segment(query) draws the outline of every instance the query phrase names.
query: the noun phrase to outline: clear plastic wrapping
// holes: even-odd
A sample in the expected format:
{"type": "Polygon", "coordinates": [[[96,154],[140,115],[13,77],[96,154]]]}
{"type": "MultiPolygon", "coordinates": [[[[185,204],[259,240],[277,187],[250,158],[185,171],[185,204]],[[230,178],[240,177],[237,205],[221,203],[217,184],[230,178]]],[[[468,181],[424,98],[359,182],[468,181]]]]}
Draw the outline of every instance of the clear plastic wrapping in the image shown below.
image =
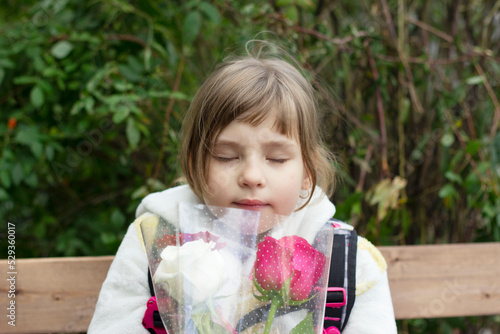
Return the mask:
{"type": "Polygon", "coordinates": [[[181,203],[178,208],[178,222],[170,222],[160,217],[152,216],[140,223],[147,254],[160,316],[169,334],[186,333],[302,333],[322,333],[322,327],[334,228],[326,224],[316,232],[314,240],[310,242],[300,236],[286,233],[287,220],[294,217],[260,217],[259,212],[229,208],[211,207],[197,204],[181,203]]]}

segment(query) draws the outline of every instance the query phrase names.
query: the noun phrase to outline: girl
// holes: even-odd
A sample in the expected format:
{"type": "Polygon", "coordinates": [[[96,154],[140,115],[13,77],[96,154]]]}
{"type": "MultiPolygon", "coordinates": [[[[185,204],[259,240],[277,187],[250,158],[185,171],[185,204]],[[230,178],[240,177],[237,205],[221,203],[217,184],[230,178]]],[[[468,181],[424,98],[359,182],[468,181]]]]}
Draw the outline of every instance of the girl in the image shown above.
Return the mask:
{"type": "MultiPolygon", "coordinates": [[[[334,177],[330,154],[323,148],[318,131],[318,111],[313,88],[295,67],[281,59],[248,56],[244,58],[222,62],[203,84],[195,96],[184,120],[180,162],[188,184],[149,195],[142,202],[136,211],[137,223],[150,212],[174,222],[178,219],[173,208],[180,202],[187,202],[260,211],[264,215],[278,214],[286,216],[297,211],[303,218],[293,229],[300,235],[307,220],[307,229],[321,228],[335,213],[335,208],[324,193],[331,190],[334,177]]],[[[136,224],[132,224],[124,238],[102,288],[88,333],[149,333],[142,324],[148,300],[151,296],[147,278],[148,266],[146,255],[141,246],[141,236],[136,224]]],[[[356,297],[347,326],[343,332],[347,334],[378,333],[396,333],[396,329],[387,276],[386,263],[376,248],[363,238],[359,237],[356,266],[356,297]]],[[[335,328],[330,328],[324,333],[339,333],[335,328]]]]}

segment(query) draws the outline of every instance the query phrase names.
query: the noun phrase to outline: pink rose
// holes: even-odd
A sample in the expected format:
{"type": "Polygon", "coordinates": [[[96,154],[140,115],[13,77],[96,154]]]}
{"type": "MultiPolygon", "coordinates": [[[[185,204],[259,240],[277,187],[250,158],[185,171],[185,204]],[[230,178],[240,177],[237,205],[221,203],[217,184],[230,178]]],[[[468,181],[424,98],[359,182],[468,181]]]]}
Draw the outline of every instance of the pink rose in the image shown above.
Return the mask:
{"type": "Polygon", "coordinates": [[[266,236],[264,240],[258,244],[257,255],[254,267],[255,273],[254,271],[255,278],[259,285],[265,290],[271,290],[280,291],[285,281],[290,278],[293,273],[292,264],[292,253],[275,239],[271,237],[266,236]]]}
{"type": "Polygon", "coordinates": [[[274,290],[278,292],[282,289],[284,282],[293,275],[290,284],[289,297],[294,301],[302,301],[308,299],[312,289],[322,275],[325,265],[326,259],[325,255],[312,247],[304,238],[296,236],[289,236],[277,240],[271,237],[266,237],[258,246],[256,263],[254,265],[256,282],[265,290],[274,290]]]}
{"type": "Polygon", "coordinates": [[[312,247],[304,238],[296,236],[289,237],[284,237],[279,240],[279,243],[284,245],[285,248],[292,250],[293,256],[293,266],[294,274],[290,286],[290,296],[292,300],[299,301],[307,299],[309,296],[313,287],[322,276],[325,265],[326,259],[325,255],[312,247]]]}

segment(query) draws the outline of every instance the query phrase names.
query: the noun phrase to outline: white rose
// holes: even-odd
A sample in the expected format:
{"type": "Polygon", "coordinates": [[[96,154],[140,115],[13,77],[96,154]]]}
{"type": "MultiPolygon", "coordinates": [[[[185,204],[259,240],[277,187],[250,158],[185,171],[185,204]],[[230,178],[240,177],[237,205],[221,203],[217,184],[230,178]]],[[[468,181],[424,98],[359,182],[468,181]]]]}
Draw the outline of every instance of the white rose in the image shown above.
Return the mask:
{"type": "Polygon", "coordinates": [[[211,241],[207,243],[202,240],[196,240],[186,243],[179,248],[176,246],[167,246],[161,253],[161,261],[153,278],[154,282],[160,284],[170,295],[181,303],[196,305],[207,300],[215,295],[225,283],[225,264],[221,255],[218,250],[213,250],[215,243],[211,241]]]}

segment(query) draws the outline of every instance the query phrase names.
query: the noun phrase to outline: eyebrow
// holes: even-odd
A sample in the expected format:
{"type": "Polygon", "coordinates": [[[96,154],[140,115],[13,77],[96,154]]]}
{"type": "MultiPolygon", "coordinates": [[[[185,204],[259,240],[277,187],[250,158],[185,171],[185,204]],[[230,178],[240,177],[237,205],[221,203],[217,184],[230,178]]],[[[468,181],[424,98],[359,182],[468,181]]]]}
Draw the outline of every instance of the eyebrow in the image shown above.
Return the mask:
{"type": "MultiPolygon", "coordinates": [[[[297,146],[297,144],[291,141],[287,140],[271,140],[263,143],[264,148],[292,148],[296,146],[297,146]]],[[[225,146],[232,147],[239,147],[240,143],[236,141],[232,140],[223,139],[221,140],[217,140],[214,146],[215,147],[225,146]]]]}

